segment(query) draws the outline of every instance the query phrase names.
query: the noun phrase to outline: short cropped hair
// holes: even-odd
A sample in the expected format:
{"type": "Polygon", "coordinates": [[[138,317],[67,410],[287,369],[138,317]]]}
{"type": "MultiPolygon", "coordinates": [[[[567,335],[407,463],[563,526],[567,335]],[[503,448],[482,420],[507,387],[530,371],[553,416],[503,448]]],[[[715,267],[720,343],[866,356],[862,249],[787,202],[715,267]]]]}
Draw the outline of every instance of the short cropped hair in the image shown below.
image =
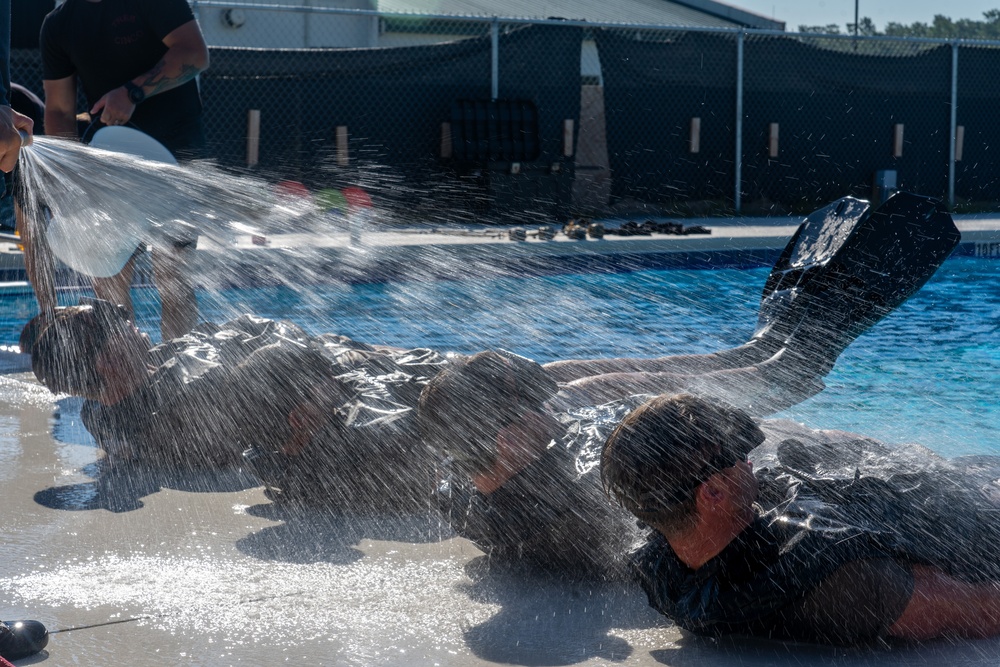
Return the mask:
{"type": "Polygon", "coordinates": [[[601,479],[606,493],[642,521],[654,525],[669,537],[689,529],[695,520],[696,488],[716,471],[711,462],[725,448],[734,448],[740,452],[748,452],[764,440],[764,436],[753,420],[741,410],[687,394],[659,396],[648,401],[628,415],[611,434],[603,447],[601,459],[601,479]]]}
{"type": "MultiPolygon", "coordinates": [[[[252,396],[266,391],[266,400],[285,414],[298,405],[316,400],[321,393],[330,403],[346,403],[351,393],[343,382],[338,379],[332,362],[317,348],[299,346],[293,343],[282,342],[268,345],[254,351],[234,369],[234,378],[243,389],[245,395],[252,396]]],[[[251,404],[260,405],[255,399],[251,404]]]]}
{"type": "Polygon", "coordinates": [[[420,394],[418,416],[422,435],[429,446],[441,452],[446,452],[473,474],[489,469],[496,457],[496,433],[526,411],[537,410],[558,391],[558,385],[538,363],[505,351],[487,351],[455,360],[432,378],[420,394]]]}
{"type": "Polygon", "coordinates": [[[64,393],[80,396],[89,396],[101,390],[102,383],[97,371],[97,357],[106,341],[122,331],[122,327],[129,326],[124,308],[95,300],[88,304],[58,308],[50,315],[40,315],[28,322],[22,331],[20,348],[31,355],[32,369],[37,379],[54,393],[64,393]]]}

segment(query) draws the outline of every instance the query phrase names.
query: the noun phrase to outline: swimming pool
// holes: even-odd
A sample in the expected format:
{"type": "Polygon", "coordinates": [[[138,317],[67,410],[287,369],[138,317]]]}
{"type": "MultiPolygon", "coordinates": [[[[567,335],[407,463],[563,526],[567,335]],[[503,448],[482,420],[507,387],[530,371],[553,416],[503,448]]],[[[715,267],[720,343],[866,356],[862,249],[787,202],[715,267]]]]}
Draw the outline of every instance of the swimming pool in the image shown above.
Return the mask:
{"type": "MultiPolygon", "coordinates": [[[[55,662],[108,663],[108,655],[129,655],[129,664],[146,667],[180,659],[199,665],[268,664],[427,665],[546,664],[555,665],[660,664],[859,665],[996,664],[1000,642],[949,642],[870,652],[736,641],[698,640],[680,633],[649,608],[642,592],[610,583],[569,584],[485,567],[479,551],[449,533],[437,515],[364,519],[320,508],[293,511],[267,501],[256,481],[233,473],[220,478],[183,472],[147,478],[101,472],[98,453],[79,421],[79,401],[53,398],[33,385],[5,377],[8,398],[0,408],[0,477],[8,486],[4,560],[0,561],[0,587],[9,618],[35,616],[52,628],[81,628],[53,636],[49,649],[55,662]]],[[[363,340],[468,351],[501,345],[544,361],[574,356],[704,352],[742,343],[752,331],[766,268],[747,270],[678,270],[539,278],[245,290],[201,295],[204,317],[217,320],[242,311],[293,319],[314,333],[336,330],[363,340]]],[[[964,258],[949,260],[922,291],[845,351],[828,381],[827,390],[785,414],[815,425],[860,430],[887,440],[923,442],[948,455],[997,450],[993,437],[1000,420],[992,387],[1000,367],[997,348],[1000,261],[964,258]]],[[[35,305],[27,298],[8,301],[2,342],[11,342],[35,305]]],[[[152,291],[136,293],[142,323],[151,333],[157,327],[152,291]]]]}
{"type": "MultiPolygon", "coordinates": [[[[337,332],[362,341],[467,352],[501,346],[543,362],[572,357],[635,356],[709,352],[740,344],[753,332],[759,299],[769,268],[701,270],[651,270],[614,274],[573,274],[541,277],[393,283],[245,289],[200,295],[203,318],[219,321],[243,312],[293,320],[312,333],[337,332]]],[[[892,442],[920,442],[948,456],[1000,451],[1000,405],[993,388],[1000,369],[1000,261],[960,256],[947,261],[927,285],[899,309],[849,347],[827,379],[827,390],[782,415],[816,426],[859,431],[892,442]]],[[[20,325],[34,313],[30,297],[9,298],[0,334],[4,343],[15,343],[20,325]]],[[[155,336],[156,295],[149,289],[136,294],[139,317],[146,329],[155,336]]]]}

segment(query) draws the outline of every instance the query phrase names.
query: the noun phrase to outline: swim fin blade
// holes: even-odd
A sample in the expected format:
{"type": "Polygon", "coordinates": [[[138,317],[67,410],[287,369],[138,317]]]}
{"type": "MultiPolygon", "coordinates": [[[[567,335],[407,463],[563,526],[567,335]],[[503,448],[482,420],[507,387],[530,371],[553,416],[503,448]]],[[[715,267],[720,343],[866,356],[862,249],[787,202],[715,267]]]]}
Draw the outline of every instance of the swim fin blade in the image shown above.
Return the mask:
{"type": "Polygon", "coordinates": [[[823,373],[828,372],[841,352],[856,338],[902,304],[927,282],[958,244],[961,235],[941,201],[900,191],[874,209],[866,201],[845,197],[809,215],[786,246],[767,279],[763,293],[759,318],[753,341],[767,348],[786,348],[823,373]]]}

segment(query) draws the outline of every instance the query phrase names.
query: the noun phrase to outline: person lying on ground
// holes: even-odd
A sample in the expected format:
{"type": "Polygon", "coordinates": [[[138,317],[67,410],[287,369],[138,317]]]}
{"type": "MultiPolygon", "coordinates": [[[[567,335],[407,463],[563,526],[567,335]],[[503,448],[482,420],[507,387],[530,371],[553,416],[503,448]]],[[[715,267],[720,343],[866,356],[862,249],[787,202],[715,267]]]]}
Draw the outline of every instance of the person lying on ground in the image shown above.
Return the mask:
{"type": "Polygon", "coordinates": [[[920,641],[941,637],[986,637],[1000,634],[1000,569],[994,549],[1000,538],[999,457],[974,457],[948,461],[919,446],[891,447],[869,438],[838,432],[815,432],[756,422],[741,410],[688,394],[654,397],[629,414],[608,438],[601,455],[601,476],[606,493],[652,530],[631,561],[652,606],[686,630],[703,635],[741,634],[788,640],[851,645],[886,637],[920,641]]]}
{"type": "Polygon", "coordinates": [[[419,420],[428,444],[449,458],[449,470],[436,497],[454,529],[490,553],[562,571],[612,573],[636,534],[626,515],[607,506],[595,474],[601,447],[612,427],[636,405],[635,395],[682,391],[723,399],[759,416],[779,411],[813,395],[823,387],[822,380],[846,345],[916,291],[933,273],[957,242],[957,231],[938,204],[907,194],[870,211],[866,203],[845,198],[811,215],[788,244],[766,283],[758,330],[747,344],[712,354],[641,359],[635,358],[557,361],[543,366],[505,352],[487,352],[456,360],[430,380],[420,399],[419,420]],[[922,225],[930,220],[927,236],[909,227],[922,225]]]}
{"type": "MultiPolygon", "coordinates": [[[[343,339],[321,345],[326,355],[360,356],[369,367],[360,372],[339,362],[334,376],[356,389],[357,399],[326,425],[307,448],[260,439],[246,458],[264,482],[282,497],[333,496],[342,501],[378,498],[391,505],[397,488],[426,490],[429,467],[414,422],[414,409],[421,394],[420,416],[428,442],[449,454],[479,493],[490,495],[537,457],[559,429],[555,413],[643,393],[685,389],[724,395],[762,414],[789,406],[822,389],[822,379],[845,344],[900,303],[926,280],[951,248],[953,224],[937,204],[923,198],[897,195],[874,213],[858,200],[843,200],[812,215],[781,257],[767,285],[759,330],[747,345],[710,355],[619,360],[571,360],[540,367],[515,355],[488,354],[457,359],[452,365],[435,353],[369,346],[343,339]],[[882,267],[859,266],[856,255],[880,250],[871,239],[892,221],[904,227],[915,219],[921,224],[920,243],[934,247],[932,256],[895,247],[878,253],[879,258],[892,258],[904,268],[883,276],[882,267]],[[489,460],[501,435],[518,434],[502,451],[511,460],[489,460]],[[853,272],[851,291],[842,287],[844,268],[853,272]],[[841,327],[832,333],[814,323],[816,319],[841,327]],[[816,251],[815,239],[837,238],[816,251]],[[879,289],[881,300],[862,299],[879,289]]],[[[65,343],[52,343],[50,352],[32,354],[37,376],[52,388],[68,358],[87,370],[93,363],[59,351],[65,343]],[[49,370],[40,370],[36,356],[48,359],[49,370]]],[[[241,420],[236,408],[211,400],[213,414],[191,426],[192,439],[213,437],[214,432],[239,432],[231,423],[241,420]],[[205,427],[220,419],[228,422],[228,430],[205,427]]],[[[159,448],[172,436],[160,438],[145,424],[162,422],[163,408],[135,410],[135,431],[146,431],[146,447],[159,448]]],[[[194,448],[174,446],[168,448],[193,457],[194,448]]],[[[583,494],[599,499],[596,483],[583,494]]],[[[185,385],[180,394],[197,395],[185,385]]],[[[227,444],[222,451],[238,451],[227,444]]]]}
{"type": "MultiPolygon", "coordinates": [[[[109,463],[143,465],[228,466],[250,462],[252,469],[266,472],[265,479],[292,479],[298,487],[285,489],[341,502],[356,501],[367,487],[385,490],[397,477],[396,467],[429,469],[409,405],[415,405],[426,376],[436,371],[444,358],[427,350],[403,350],[365,345],[335,334],[312,337],[293,324],[245,315],[221,325],[202,324],[190,333],[154,347],[120,307],[94,298],[80,305],[56,309],[54,316],[39,315],[23,328],[20,349],[30,353],[34,374],[50,391],[86,398],[81,414],[86,427],[106,453],[109,463]]],[[[396,499],[426,502],[430,481],[410,472],[408,494],[402,489],[396,499]]]]}
{"type": "Polygon", "coordinates": [[[57,309],[52,317],[29,323],[22,338],[22,349],[30,346],[33,372],[51,391],[87,398],[82,410],[83,423],[114,460],[150,459],[177,464],[211,463],[221,465],[239,462],[242,449],[254,442],[269,442],[273,446],[287,446],[316,428],[317,418],[335,414],[347,391],[335,380],[331,363],[308,344],[308,337],[295,326],[243,317],[220,327],[206,325],[188,335],[157,346],[132,323],[123,307],[94,299],[82,305],[57,309]]]}

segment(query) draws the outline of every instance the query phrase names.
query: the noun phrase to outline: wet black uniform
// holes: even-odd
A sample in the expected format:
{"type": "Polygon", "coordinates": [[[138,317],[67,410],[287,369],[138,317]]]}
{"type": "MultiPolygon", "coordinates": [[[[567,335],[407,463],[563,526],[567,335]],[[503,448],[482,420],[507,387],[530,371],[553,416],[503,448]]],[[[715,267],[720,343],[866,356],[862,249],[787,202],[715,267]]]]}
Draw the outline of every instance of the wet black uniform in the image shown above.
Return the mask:
{"type": "Polygon", "coordinates": [[[339,417],[328,424],[300,456],[280,457],[270,467],[264,462],[252,460],[251,467],[278,497],[357,511],[405,512],[417,509],[427,510],[434,486],[436,458],[422,441],[417,422],[416,406],[423,387],[447,362],[446,356],[425,348],[407,349],[370,345],[342,336],[325,334],[314,339],[334,365],[337,379],[348,388],[351,397],[341,410],[339,417]]]}
{"type": "Polygon", "coordinates": [[[520,472],[491,494],[480,493],[467,475],[448,474],[439,486],[436,496],[439,507],[455,531],[471,541],[499,562],[515,562],[567,576],[619,578],[628,576],[624,559],[641,534],[633,517],[607,500],[600,483],[599,461],[604,441],[620,420],[647,397],[634,397],[600,406],[573,410],[557,415],[566,428],[565,436],[550,446],[540,458],[520,472]]]}
{"type": "Polygon", "coordinates": [[[360,343],[343,336],[326,334],[312,337],[292,323],[245,316],[222,325],[202,324],[189,334],[151,349],[150,365],[156,368],[147,384],[113,407],[87,401],[83,408],[84,424],[104,449],[123,458],[157,464],[211,466],[245,463],[281,498],[364,508],[403,509],[426,504],[433,488],[433,459],[422,444],[416,424],[415,407],[424,384],[447,361],[441,354],[425,349],[406,350],[360,343]],[[289,390],[288,377],[294,384],[306,367],[334,380],[342,394],[336,397],[335,413],[300,456],[281,456],[276,452],[290,435],[289,412],[305,399],[289,390]]]}
{"type": "Polygon", "coordinates": [[[252,355],[290,349],[302,349],[309,345],[311,338],[294,324],[244,316],[223,325],[201,324],[192,333],[151,348],[148,364],[155,369],[148,383],[117,404],[108,406],[88,400],[81,409],[84,424],[102,448],[117,457],[148,462],[187,465],[224,465],[239,461],[242,449],[254,444],[279,445],[289,433],[287,401],[266,383],[241,376],[237,368],[252,355]]]}
{"type": "Polygon", "coordinates": [[[929,564],[965,581],[1000,581],[1000,569],[993,554],[1000,535],[995,497],[998,458],[976,457],[947,461],[919,446],[891,447],[871,439],[844,433],[811,431],[787,422],[763,422],[769,440],[752,454],[761,491],[759,516],[754,523],[717,556],[694,572],[678,560],[662,535],[652,534],[634,556],[634,563],[651,605],[686,629],[701,634],[743,634],[848,645],[882,636],[904,610],[913,590],[912,564],[929,564]]]}

